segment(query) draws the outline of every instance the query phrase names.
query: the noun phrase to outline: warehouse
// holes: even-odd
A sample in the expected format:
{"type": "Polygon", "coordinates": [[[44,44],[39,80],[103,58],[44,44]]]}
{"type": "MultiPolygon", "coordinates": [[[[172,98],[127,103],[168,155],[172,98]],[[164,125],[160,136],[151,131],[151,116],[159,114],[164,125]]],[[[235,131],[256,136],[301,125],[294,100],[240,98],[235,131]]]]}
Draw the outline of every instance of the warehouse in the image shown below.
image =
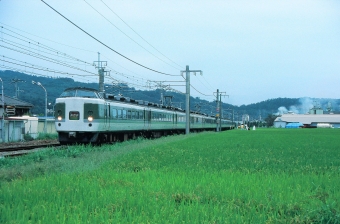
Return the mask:
{"type": "Polygon", "coordinates": [[[299,122],[304,125],[300,127],[311,128],[323,127],[325,128],[327,127],[340,128],[340,114],[296,114],[290,113],[292,114],[284,114],[281,116],[276,118],[274,122],[274,127],[279,128],[285,128],[287,124],[294,123],[299,123],[299,122]]]}

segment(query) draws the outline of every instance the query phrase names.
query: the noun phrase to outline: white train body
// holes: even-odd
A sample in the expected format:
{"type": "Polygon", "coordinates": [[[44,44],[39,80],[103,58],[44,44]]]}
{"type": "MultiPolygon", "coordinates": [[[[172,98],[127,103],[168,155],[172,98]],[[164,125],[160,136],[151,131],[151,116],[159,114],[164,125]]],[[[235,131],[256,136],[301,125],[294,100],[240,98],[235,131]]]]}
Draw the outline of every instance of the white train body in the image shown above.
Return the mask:
{"type": "MultiPolygon", "coordinates": [[[[100,93],[94,89],[82,88],[68,88],[60,97],[56,99],[55,112],[55,124],[59,137],[60,144],[73,142],[84,143],[109,142],[126,140],[137,136],[156,137],[173,133],[185,133],[186,116],[184,111],[178,108],[167,107],[143,101],[137,101],[127,98],[100,93]]],[[[216,118],[202,114],[190,113],[190,127],[191,131],[216,130],[216,118]]],[[[222,130],[230,129],[234,127],[230,120],[222,120],[222,130]]]]}

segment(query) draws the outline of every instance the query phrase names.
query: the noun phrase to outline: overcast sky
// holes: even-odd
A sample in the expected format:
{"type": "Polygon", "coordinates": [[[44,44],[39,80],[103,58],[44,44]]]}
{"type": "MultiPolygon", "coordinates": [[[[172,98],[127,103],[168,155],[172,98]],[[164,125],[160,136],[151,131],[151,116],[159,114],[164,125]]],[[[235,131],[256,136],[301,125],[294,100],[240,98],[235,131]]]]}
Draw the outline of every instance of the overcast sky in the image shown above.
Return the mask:
{"type": "MultiPolygon", "coordinates": [[[[26,38],[30,38],[33,42],[24,44],[26,48],[33,48],[36,42],[90,63],[98,60],[97,52],[101,52],[101,59],[108,62],[107,70],[111,70],[111,78],[134,84],[136,86],[146,86],[147,80],[156,81],[184,81],[180,74],[188,64],[191,70],[203,70],[203,76],[191,74],[191,95],[212,101],[217,88],[230,96],[223,98],[223,102],[237,105],[254,103],[278,97],[292,97],[339,98],[340,70],[340,0],[311,1],[287,0],[283,1],[223,0],[104,0],[46,0],[44,1],[87,32],[115,51],[144,66],[162,73],[170,74],[175,76],[164,75],[151,71],[133,63],[104,46],[77,28],[39,0],[0,0],[0,16],[1,38],[0,57],[10,58],[60,71],[69,71],[68,67],[52,64],[37,58],[9,49],[11,43],[21,41],[8,35],[14,31],[26,38]]],[[[185,92],[184,82],[162,82],[182,92],[185,92]]],[[[70,76],[80,81],[97,82],[98,76],[70,76]]],[[[80,64],[76,66],[97,74],[95,67],[80,64]]],[[[39,74],[52,76],[66,76],[44,71],[35,71],[39,74]]],[[[11,63],[12,67],[26,69],[28,74],[34,70],[11,63]]],[[[6,62],[0,61],[1,70],[10,65],[6,62]]],[[[114,81],[107,77],[106,84],[114,81]]],[[[86,73],[77,70],[77,73],[86,75],[86,73]]],[[[44,52],[42,47],[36,50],[44,52]]]]}

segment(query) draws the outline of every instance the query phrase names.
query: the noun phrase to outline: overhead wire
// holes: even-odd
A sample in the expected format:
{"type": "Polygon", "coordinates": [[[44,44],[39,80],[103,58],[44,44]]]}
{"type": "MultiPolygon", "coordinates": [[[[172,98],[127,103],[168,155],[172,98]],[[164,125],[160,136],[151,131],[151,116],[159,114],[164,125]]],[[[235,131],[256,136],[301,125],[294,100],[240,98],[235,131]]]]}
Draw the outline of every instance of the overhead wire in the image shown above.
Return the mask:
{"type": "Polygon", "coordinates": [[[72,73],[60,71],[59,70],[49,69],[50,68],[40,66],[25,62],[11,58],[7,57],[3,55],[2,57],[4,58],[8,58],[8,59],[22,63],[26,63],[25,64],[21,64],[5,60],[0,58],[0,62],[1,61],[12,64],[18,65],[24,67],[30,68],[38,70],[47,71],[59,74],[64,74],[78,76],[98,76],[97,74],[91,75],[83,75],[72,73]]]}
{"type": "Polygon", "coordinates": [[[202,95],[207,96],[214,96],[212,95],[208,95],[201,92],[197,90],[194,86],[190,84],[191,87],[195,90],[202,95]]]}
{"type": "MultiPolygon", "coordinates": [[[[30,33],[16,28],[6,24],[2,22],[0,22],[0,23],[12,28],[20,31],[21,32],[34,36],[38,38],[43,39],[47,41],[55,43],[61,45],[75,49],[89,52],[93,53],[97,53],[97,52],[86,49],[79,48],[69,45],[57,42],[43,37],[33,34],[30,33]]],[[[2,26],[1,28],[3,28],[2,26]]]]}
{"type": "MultiPolygon", "coordinates": [[[[0,46],[14,51],[44,60],[61,65],[75,69],[77,68],[73,66],[68,65],[64,62],[50,58],[49,58],[44,55],[28,50],[24,47],[16,46],[12,44],[12,46],[16,47],[24,51],[22,51],[1,45],[0,46]],[[26,52],[31,52],[31,54],[26,52]]],[[[139,64],[132,60],[117,52],[94,37],[69,20],[57,11],[42,0],[41,1],[51,8],[64,18],[91,37],[103,45],[116,53],[121,56],[149,70],[162,74],[174,76],[182,76],[180,75],[173,75],[160,72],[139,64]]],[[[43,48],[52,52],[56,53],[58,54],[53,56],[58,56],[63,57],[61,53],[59,56],[59,51],[55,49],[49,47],[33,40],[32,39],[33,43],[27,42],[30,44],[43,48]],[[35,44],[34,42],[38,43],[39,45],[35,44]]],[[[92,66],[93,65],[89,63],[68,55],[67,54],[63,54],[67,59],[79,61],[92,66]]],[[[54,73],[58,72],[60,74],[78,75],[72,73],[63,72],[55,70],[50,70],[47,68],[41,70],[54,73]]],[[[142,85],[129,82],[126,82],[131,85],[145,88],[146,85],[142,85]]],[[[77,69],[91,74],[87,76],[98,76],[98,74],[92,73],[82,69],[77,69]]],[[[2,34],[9,35],[22,41],[26,41],[22,39],[14,36],[7,33],[2,32],[2,34]]],[[[199,91],[192,85],[191,85],[197,92],[205,96],[211,96],[203,93],[199,91]]],[[[20,36],[32,40],[11,30],[4,28],[20,36]]],[[[125,75],[127,79],[131,79],[131,76],[125,75]]],[[[21,64],[18,66],[23,66],[28,67],[22,64],[21,64]]],[[[35,74],[45,76],[41,74],[33,73],[35,74]]],[[[140,79],[145,81],[145,79],[139,78],[140,79]]],[[[7,68],[11,68],[8,65],[7,68]]],[[[31,68],[35,69],[34,66],[31,68]]],[[[86,76],[84,75],[79,75],[80,76],[86,76]]],[[[55,41],[47,40],[53,42],[55,41]]],[[[63,45],[65,44],[57,43],[63,45]]],[[[69,46],[68,44],[64,46],[69,46]]],[[[84,50],[83,48],[79,50],[84,50]]],[[[88,52],[93,52],[92,50],[88,52]]],[[[22,71],[24,70],[16,69],[22,71]]],[[[119,74],[124,74],[123,72],[119,74]]],[[[173,89],[175,91],[179,91],[174,89],[173,89]]],[[[10,41],[6,39],[7,41],[12,42],[10,41]]],[[[17,43],[15,44],[22,45],[17,43]]],[[[43,52],[47,54],[47,52],[43,52]]],[[[80,48],[75,48],[78,49],[80,48]]],[[[7,62],[10,63],[12,62],[7,62]]],[[[0,66],[3,67],[5,66],[0,66]]],[[[138,79],[137,80],[138,83],[138,79]]]]}
{"type": "Polygon", "coordinates": [[[114,14],[128,27],[137,35],[150,46],[164,57],[170,61],[180,67],[179,68],[179,69],[185,67],[178,64],[166,56],[152,45],[139,34],[130,26],[116,13],[102,0],[100,1],[114,14]]]}
{"type": "Polygon", "coordinates": [[[81,69],[77,67],[69,65],[63,62],[58,61],[54,59],[49,58],[45,56],[38,54],[34,52],[31,52],[35,54],[36,55],[33,55],[29,53],[12,48],[1,45],[0,46],[1,47],[6,48],[10,50],[11,50],[24,54],[34,57],[50,62],[57,64],[74,69],[78,70],[91,74],[96,74],[91,72],[90,72],[86,70],[81,69]]]}
{"type": "Polygon", "coordinates": [[[62,53],[61,55],[62,55],[66,58],[68,58],[77,61],[82,62],[86,64],[91,64],[82,60],[61,52],[55,49],[31,39],[9,29],[5,28],[2,26],[0,27],[19,36],[23,38],[27,39],[27,40],[25,40],[7,33],[5,32],[3,32],[4,34],[28,43],[40,47],[38,48],[43,48],[47,50],[51,51],[58,54],[58,53],[62,53]],[[35,43],[35,42],[39,44],[38,45],[36,44],[35,43]],[[29,41],[27,41],[28,39],[29,41]]]}
{"type": "MultiPolygon", "coordinates": [[[[49,55],[55,56],[68,60],[72,60],[71,62],[69,61],[62,61],[65,63],[72,63],[74,66],[74,64],[81,65],[93,66],[93,64],[92,64],[78,60],[71,59],[68,57],[64,57],[65,54],[61,52],[57,52],[57,54],[50,53],[42,50],[31,47],[30,46],[29,50],[26,48],[29,48],[25,45],[12,41],[6,39],[1,41],[3,42],[16,47],[19,48],[17,45],[21,46],[20,48],[23,50],[32,52],[33,53],[42,55],[43,54],[39,54],[42,53],[49,55]],[[39,53],[37,53],[31,50],[35,50],[39,52],[39,53]],[[78,62],[76,63],[72,61],[74,61],[78,62]],[[83,62],[82,63],[78,63],[79,62],[83,62]]],[[[40,45],[35,45],[38,46],[40,45]]],[[[29,44],[31,44],[30,42],[29,44]]],[[[59,59],[58,61],[60,61],[59,59]]]]}
{"type": "MultiPolygon", "coordinates": [[[[3,33],[9,37],[14,38],[25,43],[29,43],[29,47],[25,45],[6,39],[2,38],[1,41],[9,46],[0,45],[1,47],[33,57],[63,66],[80,71],[91,74],[95,76],[99,76],[95,73],[87,71],[89,70],[84,69],[74,66],[75,64],[87,66],[93,66],[93,65],[85,61],[72,56],[55,49],[31,39],[10,29],[5,28],[1,26],[2,33],[3,33]],[[13,35],[2,31],[4,29],[14,34],[13,35]],[[54,57],[58,57],[58,59],[45,56],[47,55],[51,55],[54,57]],[[59,58],[67,60],[68,61],[63,61],[59,60],[59,58]],[[38,48],[31,47],[31,45],[35,46],[38,48]],[[39,49],[41,48],[46,50],[46,51],[39,49]],[[72,61],[77,61],[75,62],[72,61]]],[[[57,73],[64,74],[71,74],[81,76],[81,75],[68,72],[59,72],[57,73]]],[[[28,62],[23,62],[26,63],[28,62]]],[[[87,75],[82,75],[85,76],[87,75]]]]}
{"type": "Polygon", "coordinates": [[[170,76],[178,76],[180,75],[175,75],[162,72],[152,69],[137,62],[124,55],[113,49],[98,39],[96,38],[92,35],[80,27],[63,15],[58,11],[48,4],[43,0],[41,0],[42,2],[62,17],[73,25],[96,41],[104,46],[117,54],[122,57],[137,65],[142,67],[146,69],[154,72],[157,73],[170,76]]]}
{"type": "MultiPolygon", "coordinates": [[[[199,77],[197,77],[197,79],[205,88],[210,90],[212,93],[214,90],[208,87],[205,83],[201,81],[199,77]]],[[[207,81],[206,82],[209,84],[207,81]]],[[[202,75],[202,77],[203,77],[203,76],[202,75]]],[[[197,91],[197,90],[196,89],[196,91],[197,91]]]]}
{"type": "Polygon", "coordinates": [[[179,69],[177,68],[176,68],[172,65],[168,63],[151,52],[136,41],[133,39],[119,28],[108,19],[101,13],[85,0],[83,1],[88,5],[95,11],[100,15],[113,26],[117,29],[128,38],[136,44],[145,50],[153,56],[158,59],[170,66],[176,69],[179,69]]]}
{"type": "MultiPolygon", "coordinates": [[[[2,65],[0,65],[0,67],[11,70],[12,71],[17,71],[23,73],[27,73],[27,71],[26,71],[22,69],[20,69],[13,67],[2,65]]],[[[29,72],[30,73],[38,76],[49,77],[50,77],[49,75],[45,75],[40,73],[35,72],[31,71],[33,72],[29,72]]],[[[55,78],[54,76],[55,79],[61,78],[59,77],[55,78]]],[[[85,80],[84,78],[83,80],[85,80]]],[[[89,81],[88,79],[87,81],[89,81]]]]}
{"type": "MultiPolygon", "coordinates": [[[[50,60],[56,60],[58,63],[64,63],[64,61],[57,60],[53,58],[47,57],[41,53],[56,56],[66,59],[71,59],[78,61],[82,61],[89,65],[91,64],[76,58],[65,53],[63,53],[58,50],[51,48],[48,46],[40,43],[25,36],[13,31],[9,29],[5,29],[12,32],[16,35],[20,36],[22,38],[3,32],[8,36],[29,44],[38,47],[38,49],[33,47],[29,47],[25,45],[6,39],[3,40],[3,42],[14,47],[15,48],[11,48],[7,46],[0,45],[2,47],[24,54],[40,59],[45,60],[49,62],[54,62],[50,60]],[[46,51],[51,51],[52,53],[47,52],[40,49],[41,48],[48,50],[46,51]],[[63,57],[64,54],[67,57],[63,57]],[[35,52],[38,51],[39,53],[35,52]]],[[[12,58],[6,57],[12,60],[21,62],[21,64],[12,62],[11,61],[1,60],[2,61],[8,63],[17,65],[25,68],[26,73],[26,68],[30,68],[43,71],[52,72],[55,74],[62,74],[78,76],[98,76],[98,74],[92,73],[94,75],[83,75],[66,72],[55,70],[48,68],[41,67],[31,64],[27,62],[16,60],[12,58]]],[[[147,81],[142,78],[138,78],[134,76],[128,75],[114,70],[115,73],[120,75],[129,80],[134,80],[134,82],[126,82],[122,80],[117,80],[117,81],[126,83],[132,86],[142,88],[146,88],[146,84],[139,84],[140,80],[144,80],[145,83],[147,81]]],[[[19,71],[24,71],[23,69],[19,71]]]]}

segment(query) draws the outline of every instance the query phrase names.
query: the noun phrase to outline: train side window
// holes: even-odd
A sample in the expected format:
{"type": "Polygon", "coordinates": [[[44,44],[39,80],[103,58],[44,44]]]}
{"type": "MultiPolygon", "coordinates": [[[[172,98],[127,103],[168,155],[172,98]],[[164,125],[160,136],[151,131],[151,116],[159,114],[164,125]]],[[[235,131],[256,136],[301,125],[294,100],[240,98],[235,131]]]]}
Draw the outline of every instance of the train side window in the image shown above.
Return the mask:
{"type": "Polygon", "coordinates": [[[127,117],[127,111],[123,109],[122,112],[122,119],[126,119],[127,117]]]}
{"type": "Polygon", "coordinates": [[[112,118],[117,118],[117,110],[116,109],[112,109],[112,118]]]}
{"type": "Polygon", "coordinates": [[[139,119],[143,120],[144,119],[144,115],[143,117],[144,113],[143,111],[139,111],[139,119]]]}

